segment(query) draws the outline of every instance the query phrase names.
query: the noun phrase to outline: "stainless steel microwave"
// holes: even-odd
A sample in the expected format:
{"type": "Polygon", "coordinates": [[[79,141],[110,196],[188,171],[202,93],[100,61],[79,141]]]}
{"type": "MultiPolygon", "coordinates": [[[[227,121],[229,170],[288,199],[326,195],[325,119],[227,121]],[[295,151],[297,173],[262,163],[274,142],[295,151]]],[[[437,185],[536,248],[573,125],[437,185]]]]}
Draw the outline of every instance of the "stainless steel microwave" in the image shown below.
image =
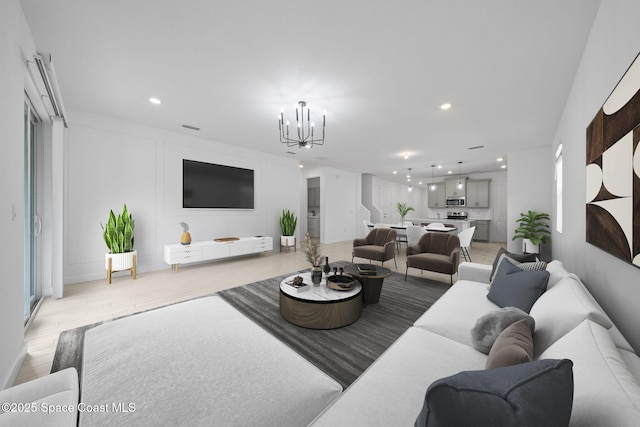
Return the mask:
{"type": "Polygon", "coordinates": [[[457,207],[462,207],[466,206],[465,197],[461,196],[456,196],[454,197],[447,197],[446,200],[446,206],[457,207]]]}

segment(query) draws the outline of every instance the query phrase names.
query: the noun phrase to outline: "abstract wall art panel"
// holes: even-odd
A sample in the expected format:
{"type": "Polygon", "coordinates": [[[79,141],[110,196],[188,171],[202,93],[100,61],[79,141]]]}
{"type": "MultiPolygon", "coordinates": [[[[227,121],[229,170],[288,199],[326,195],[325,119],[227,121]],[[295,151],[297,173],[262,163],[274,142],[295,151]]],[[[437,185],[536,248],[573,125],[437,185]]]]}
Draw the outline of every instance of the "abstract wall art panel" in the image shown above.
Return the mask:
{"type": "Polygon", "coordinates": [[[637,56],[632,64],[587,128],[586,145],[586,241],[609,253],[640,268],[640,68],[640,56],[637,56]]]}

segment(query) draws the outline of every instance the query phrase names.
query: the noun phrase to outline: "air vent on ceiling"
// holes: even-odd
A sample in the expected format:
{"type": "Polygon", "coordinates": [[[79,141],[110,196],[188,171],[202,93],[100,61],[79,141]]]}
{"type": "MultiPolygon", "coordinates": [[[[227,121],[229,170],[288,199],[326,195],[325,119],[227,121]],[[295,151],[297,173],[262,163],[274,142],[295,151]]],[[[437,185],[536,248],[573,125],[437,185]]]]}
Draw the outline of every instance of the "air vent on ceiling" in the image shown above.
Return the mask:
{"type": "Polygon", "coordinates": [[[200,129],[200,128],[195,126],[184,124],[183,123],[182,127],[188,129],[196,131],[199,131],[200,129]]]}
{"type": "Polygon", "coordinates": [[[290,151],[286,151],[286,154],[294,155],[297,153],[290,151]]]}
{"type": "Polygon", "coordinates": [[[484,148],[484,145],[479,145],[477,146],[470,147],[467,149],[472,150],[484,148]]]}
{"type": "Polygon", "coordinates": [[[315,160],[321,161],[328,160],[328,158],[326,157],[321,156],[319,157],[315,157],[315,160]]]}

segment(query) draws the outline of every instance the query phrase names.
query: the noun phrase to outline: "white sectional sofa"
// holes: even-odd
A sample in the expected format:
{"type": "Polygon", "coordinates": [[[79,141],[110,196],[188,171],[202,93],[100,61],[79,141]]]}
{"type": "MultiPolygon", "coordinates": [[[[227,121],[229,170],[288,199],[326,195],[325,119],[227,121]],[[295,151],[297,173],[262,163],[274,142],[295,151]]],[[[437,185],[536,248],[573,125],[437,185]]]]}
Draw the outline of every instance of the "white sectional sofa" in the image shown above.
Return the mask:
{"type": "MultiPolygon", "coordinates": [[[[500,308],[487,299],[491,266],[472,263],[461,263],[459,270],[459,280],[344,392],[338,400],[324,411],[313,423],[313,427],[330,426],[413,426],[423,406],[425,394],[430,384],[439,379],[463,371],[484,369],[487,355],[476,350],[472,344],[471,331],[479,317],[500,308]]],[[[534,337],[534,353],[536,359],[569,359],[573,361],[574,395],[570,426],[637,426],[640,421],[640,358],[576,276],[567,272],[560,261],[552,261],[547,267],[550,277],[546,292],[537,300],[530,312],[536,323],[534,337]]]]}
{"type": "MultiPolygon", "coordinates": [[[[491,266],[463,262],[459,269],[459,280],[342,394],[338,384],[265,332],[217,297],[201,300],[187,307],[183,303],[168,309],[186,317],[189,312],[212,316],[236,332],[225,335],[225,342],[232,344],[233,351],[220,352],[214,344],[198,357],[214,356],[218,363],[232,369],[219,370],[228,377],[214,379],[217,389],[226,392],[215,398],[228,397],[222,409],[202,396],[183,395],[179,412],[189,414],[189,402],[209,402],[210,411],[201,411],[202,418],[184,417],[196,425],[206,419],[221,425],[266,425],[361,426],[413,426],[423,406],[426,391],[433,381],[465,371],[484,371],[488,356],[473,347],[471,331],[480,317],[500,308],[487,298],[491,266]],[[268,359],[288,360],[289,374],[268,370],[277,362],[259,363],[268,359]],[[249,387],[262,391],[253,395],[236,395],[232,384],[241,384],[240,391],[249,387]],[[282,406],[281,412],[271,412],[266,419],[265,403],[272,408],[282,406]],[[305,378],[313,379],[302,394],[299,389],[305,378]],[[250,344],[257,341],[261,343],[261,352],[255,352],[250,344]],[[241,412],[234,409],[235,398],[240,402],[241,412]],[[265,374],[255,375],[260,369],[266,370],[265,374]]],[[[547,265],[550,276],[546,292],[537,299],[530,312],[536,323],[533,338],[535,359],[570,359],[573,363],[573,403],[570,426],[637,426],[640,419],[640,358],[576,276],[567,272],[558,260],[547,265]]],[[[76,371],[70,370],[1,392],[2,400],[32,401],[61,392],[56,398],[60,404],[78,402],[76,371]],[[39,383],[55,384],[53,388],[35,386],[39,383]]],[[[129,322],[147,321],[149,325],[158,325],[160,310],[130,318],[129,322]]],[[[29,425],[9,414],[0,412],[0,425],[29,425]]],[[[74,425],[74,414],[49,425],[74,425]]],[[[158,390],[152,402],[157,405],[166,393],[158,390]]],[[[144,419],[139,419],[138,425],[145,425],[144,419]]],[[[212,379],[201,379],[213,384],[212,379]]],[[[86,418],[80,417],[81,426],[86,418]]],[[[140,326],[131,324],[128,329],[140,326]]]]}

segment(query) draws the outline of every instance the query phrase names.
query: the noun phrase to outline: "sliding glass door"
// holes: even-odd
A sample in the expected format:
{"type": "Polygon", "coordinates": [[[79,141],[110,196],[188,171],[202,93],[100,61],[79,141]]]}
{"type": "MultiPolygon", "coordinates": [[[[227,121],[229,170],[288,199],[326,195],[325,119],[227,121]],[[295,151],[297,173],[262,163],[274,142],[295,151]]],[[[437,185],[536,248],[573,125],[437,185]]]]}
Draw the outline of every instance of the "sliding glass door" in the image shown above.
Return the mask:
{"type": "Polygon", "coordinates": [[[41,256],[40,243],[41,220],[39,214],[39,210],[41,195],[39,189],[43,187],[41,181],[42,147],[41,124],[27,97],[24,106],[24,223],[24,313],[25,324],[28,322],[42,296],[41,256]]]}

